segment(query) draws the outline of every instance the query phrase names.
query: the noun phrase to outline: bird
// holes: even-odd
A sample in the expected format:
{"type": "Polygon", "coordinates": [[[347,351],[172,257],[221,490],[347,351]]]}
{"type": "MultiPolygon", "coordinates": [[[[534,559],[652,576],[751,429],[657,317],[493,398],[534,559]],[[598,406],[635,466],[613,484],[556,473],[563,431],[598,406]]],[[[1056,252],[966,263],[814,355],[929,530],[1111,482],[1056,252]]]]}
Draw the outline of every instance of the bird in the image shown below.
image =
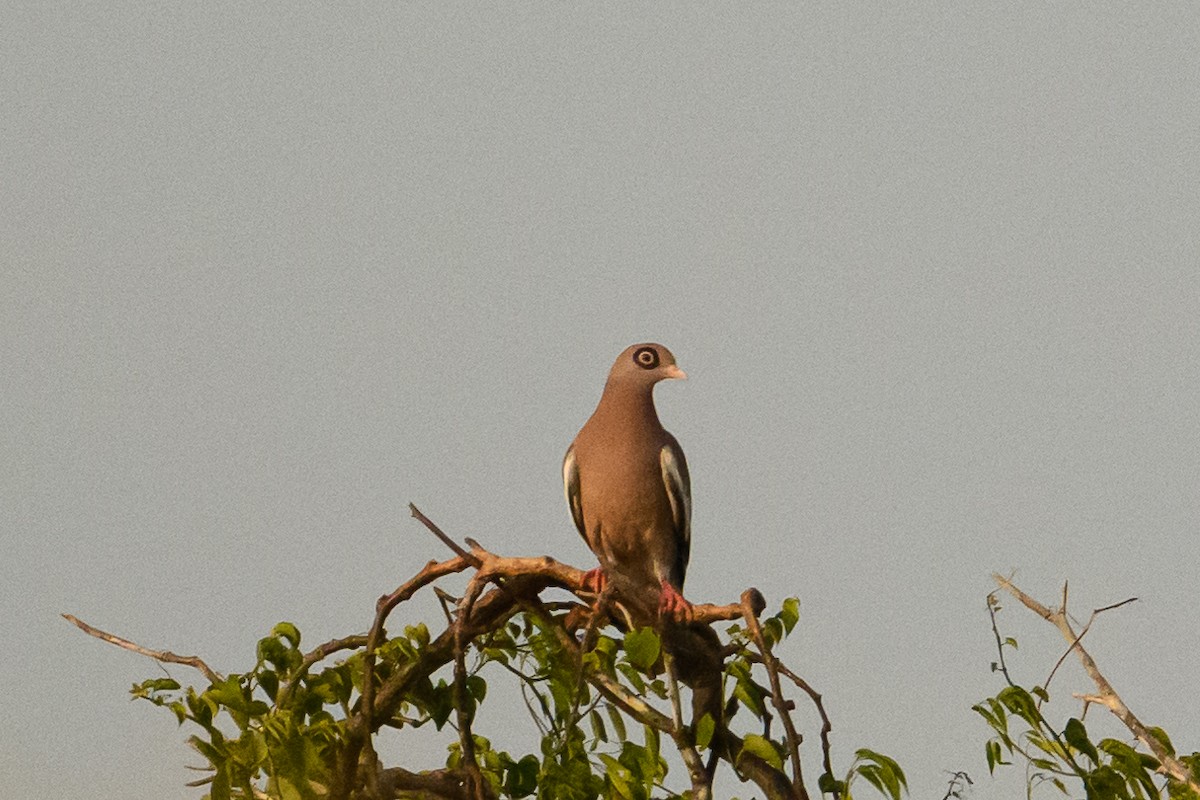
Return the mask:
{"type": "Polygon", "coordinates": [[[598,405],[567,450],[563,462],[564,493],[576,528],[598,559],[600,566],[586,573],[580,588],[599,593],[613,576],[619,587],[652,585],[659,590],[659,617],[689,622],[694,609],[681,593],[690,555],[691,491],[687,462],[677,439],[662,427],[653,401],[653,387],[662,380],[688,378],[669,349],[658,343],[640,343],[626,348],[613,364],[598,405]]]}

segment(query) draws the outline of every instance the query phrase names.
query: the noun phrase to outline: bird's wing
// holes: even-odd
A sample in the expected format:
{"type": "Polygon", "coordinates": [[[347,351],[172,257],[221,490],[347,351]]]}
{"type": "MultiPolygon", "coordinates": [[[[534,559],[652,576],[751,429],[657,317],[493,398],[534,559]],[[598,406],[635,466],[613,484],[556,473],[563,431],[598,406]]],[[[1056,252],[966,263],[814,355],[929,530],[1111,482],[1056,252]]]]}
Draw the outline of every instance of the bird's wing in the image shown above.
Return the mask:
{"type": "Polygon", "coordinates": [[[565,496],[575,525],[582,537],[587,541],[583,515],[580,488],[580,476],[573,443],[566,452],[563,463],[563,476],[565,496]]]}
{"type": "Polygon", "coordinates": [[[673,526],[677,547],[677,562],[676,566],[680,587],[690,557],[690,538],[691,504],[690,479],[687,464],[682,450],[672,436],[660,450],[660,467],[670,506],[673,526]]]}

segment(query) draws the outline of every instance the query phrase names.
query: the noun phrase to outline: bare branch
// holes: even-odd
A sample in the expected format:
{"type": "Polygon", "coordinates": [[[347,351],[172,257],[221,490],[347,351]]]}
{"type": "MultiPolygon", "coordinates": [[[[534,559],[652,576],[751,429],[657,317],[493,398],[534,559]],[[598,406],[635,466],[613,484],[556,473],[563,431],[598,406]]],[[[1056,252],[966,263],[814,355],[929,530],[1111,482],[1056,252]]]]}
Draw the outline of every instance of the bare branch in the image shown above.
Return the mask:
{"type": "Polygon", "coordinates": [[[199,670],[212,683],[220,682],[223,678],[220,674],[213,670],[201,659],[197,656],[181,656],[169,651],[155,650],[141,646],[131,641],[96,628],[84,622],[73,615],[63,613],[63,618],[70,622],[87,634],[117,646],[151,658],[163,663],[173,663],[189,666],[199,670]]]}
{"type": "Polygon", "coordinates": [[[492,796],[490,784],[484,779],[479,767],[471,725],[471,714],[468,709],[466,678],[465,651],[471,642],[466,633],[473,605],[486,584],[481,571],[471,581],[459,605],[453,628],[454,636],[454,683],[455,705],[464,769],[468,779],[468,791],[473,800],[486,800],[492,796]]]}
{"type": "Polygon", "coordinates": [[[280,691],[276,704],[281,707],[285,705],[290,698],[294,688],[313,665],[336,652],[351,649],[356,649],[366,646],[368,642],[368,637],[364,635],[355,635],[329,641],[313,649],[306,654],[297,669],[291,676],[289,681],[280,691]]]}
{"type": "Polygon", "coordinates": [[[397,767],[380,770],[378,781],[382,796],[390,798],[402,792],[414,792],[431,800],[470,800],[465,777],[461,770],[442,769],[419,772],[413,772],[397,767]]]}
{"type": "Polygon", "coordinates": [[[772,702],[784,726],[793,771],[792,784],[793,790],[803,800],[808,800],[808,795],[804,784],[799,750],[802,740],[796,729],[790,714],[791,708],[789,702],[784,699],[779,678],[779,663],[772,653],[770,647],[766,641],[754,607],[751,589],[742,594],[743,617],[761,656],[762,663],[767,671],[771,688],[772,702]]]}
{"type": "Polygon", "coordinates": [[[433,522],[420,511],[414,504],[410,502],[409,507],[412,516],[418,520],[448,547],[459,556],[471,561],[473,566],[479,566],[476,560],[472,559],[471,555],[446,534],[433,522]]]}
{"type": "MultiPolygon", "coordinates": [[[[1200,785],[1192,777],[1190,769],[1168,752],[1159,740],[1151,734],[1146,727],[1127,706],[1098,668],[1094,660],[1081,645],[1079,640],[1083,634],[1076,635],[1069,622],[1065,607],[1055,611],[1041,604],[1018,588],[1009,580],[994,574],[995,582],[1035,613],[1055,625],[1070,644],[1070,648],[1076,652],[1086,672],[1098,689],[1098,694],[1086,696],[1087,701],[1107,707],[1150,751],[1160,763],[1159,771],[1173,779],[1185,784],[1195,792],[1200,792],[1200,785]]],[[[1133,599],[1095,610],[1093,617],[1100,612],[1127,604],[1133,599]]]]}
{"type": "Polygon", "coordinates": [[[988,594],[987,600],[987,604],[991,625],[997,648],[998,656],[998,667],[1006,682],[1010,686],[1014,685],[1007,668],[1004,652],[1004,641],[1001,637],[996,619],[997,603],[995,596],[995,592],[988,594]]]}
{"type": "MultiPolygon", "coordinates": [[[[809,695],[818,711],[822,721],[820,732],[825,773],[833,777],[831,758],[830,734],[832,729],[831,722],[823,705],[822,695],[814,690],[810,684],[791,670],[781,662],[777,662],[777,668],[779,672],[789,678],[796,686],[809,695]]],[[[835,800],[839,799],[840,793],[835,790],[833,794],[835,800]]]]}
{"type": "Polygon", "coordinates": [[[687,734],[683,720],[677,675],[673,657],[665,651],[663,657],[668,679],[667,683],[671,704],[673,720],[673,728],[672,737],[688,771],[692,786],[692,797],[696,800],[711,800],[712,796],[711,779],[693,741],[687,734]]]}
{"type": "MultiPolygon", "coordinates": [[[[361,706],[367,729],[374,730],[375,675],[375,652],[385,635],[385,623],[390,612],[400,603],[410,598],[418,591],[438,578],[467,569],[473,560],[469,553],[443,562],[430,561],[413,577],[391,593],[380,598],[376,605],[376,614],[368,636],[364,661],[364,681],[361,706]]],[[[348,770],[357,771],[357,761],[346,765],[348,770]]],[[[370,747],[369,740],[363,744],[370,747]]]]}

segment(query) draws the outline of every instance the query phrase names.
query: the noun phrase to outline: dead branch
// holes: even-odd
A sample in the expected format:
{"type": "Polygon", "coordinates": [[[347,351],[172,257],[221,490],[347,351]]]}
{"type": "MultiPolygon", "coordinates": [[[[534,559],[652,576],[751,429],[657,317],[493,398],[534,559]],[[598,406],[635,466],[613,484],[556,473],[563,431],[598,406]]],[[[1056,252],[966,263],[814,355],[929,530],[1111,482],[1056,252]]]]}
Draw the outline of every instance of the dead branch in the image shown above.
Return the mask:
{"type": "Polygon", "coordinates": [[[141,646],[131,641],[96,628],[84,622],[73,615],[63,613],[63,617],[87,634],[117,646],[148,657],[163,663],[173,663],[189,666],[198,670],[212,683],[220,682],[223,678],[220,674],[213,670],[201,659],[197,656],[181,656],[169,651],[155,650],[141,646]]]}
{"type": "MultiPolygon", "coordinates": [[[[1077,635],[1069,622],[1065,605],[1057,610],[1050,609],[1023,592],[1009,580],[997,574],[993,574],[994,581],[1029,609],[1057,627],[1064,637],[1070,644],[1068,649],[1076,652],[1085,671],[1097,687],[1098,693],[1094,695],[1077,695],[1078,698],[1107,707],[1154,756],[1160,764],[1159,772],[1186,785],[1195,792],[1200,792],[1200,785],[1193,779],[1189,768],[1169,753],[1158,739],[1154,737],[1121,698],[1099,669],[1094,660],[1081,644],[1082,633],[1077,635]]],[[[1094,611],[1093,616],[1103,611],[1119,607],[1133,600],[1129,599],[1094,611]]],[[[1064,602],[1067,590],[1064,585],[1064,602]]]]}
{"type": "MultiPolygon", "coordinates": [[[[410,502],[409,507],[412,516],[418,520],[448,547],[458,555],[470,560],[470,554],[459,545],[418,509],[414,504],[410,502]]],[[[472,566],[479,566],[476,562],[472,566]]]]}

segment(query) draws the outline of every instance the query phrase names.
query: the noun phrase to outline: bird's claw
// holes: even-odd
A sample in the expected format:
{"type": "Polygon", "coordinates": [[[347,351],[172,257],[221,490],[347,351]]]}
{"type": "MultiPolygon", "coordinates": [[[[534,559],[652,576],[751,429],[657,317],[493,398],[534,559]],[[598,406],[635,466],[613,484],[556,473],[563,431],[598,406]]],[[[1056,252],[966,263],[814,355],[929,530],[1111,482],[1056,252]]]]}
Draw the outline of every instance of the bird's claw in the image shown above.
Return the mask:
{"type": "Polygon", "coordinates": [[[661,583],[661,591],[659,609],[659,613],[661,617],[683,623],[689,623],[693,620],[694,612],[692,604],[686,600],[678,590],[664,579],[661,583]]]}
{"type": "Polygon", "coordinates": [[[584,573],[580,585],[581,590],[599,595],[603,592],[608,583],[608,579],[602,568],[597,567],[584,573]]]}

